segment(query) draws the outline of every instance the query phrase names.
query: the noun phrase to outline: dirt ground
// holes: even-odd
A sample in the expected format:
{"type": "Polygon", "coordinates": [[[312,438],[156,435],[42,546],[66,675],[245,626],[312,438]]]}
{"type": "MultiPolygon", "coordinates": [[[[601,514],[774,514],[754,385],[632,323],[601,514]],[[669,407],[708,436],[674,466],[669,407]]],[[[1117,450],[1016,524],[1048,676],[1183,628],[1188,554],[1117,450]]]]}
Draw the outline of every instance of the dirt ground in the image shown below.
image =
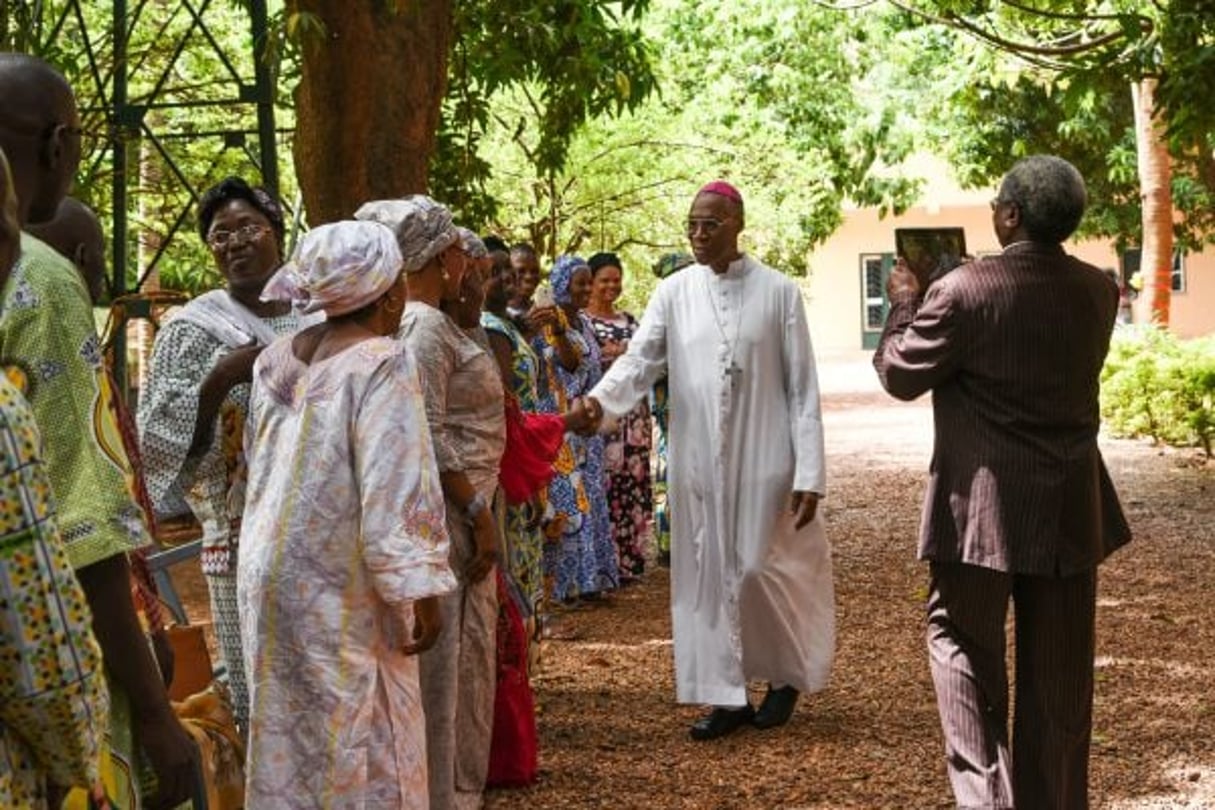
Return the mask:
{"type": "MultiPolygon", "coordinates": [[[[652,566],[642,582],[620,593],[611,604],[569,614],[583,637],[573,642],[545,642],[542,669],[535,678],[541,740],[541,779],[528,790],[490,792],[489,810],[525,808],[786,808],[951,808],[941,736],[923,642],[924,565],[914,559],[916,528],[931,443],[930,402],[897,403],[880,393],[865,355],[820,358],[828,457],[829,495],[823,505],[834,556],[839,643],[832,681],[826,690],[802,701],[790,725],[774,731],[745,730],[714,743],[693,743],[686,731],[701,709],[675,705],[666,570],[652,566]]],[[[1100,569],[1095,722],[1090,778],[1092,807],[1127,810],[1215,808],[1215,626],[1211,593],[1215,580],[1215,468],[1192,451],[1159,449],[1138,441],[1104,439],[1103,450],[1137,537],[1100,569]]],[[[206,600],[199,579],[191,570],[175,574],[198,616],[206,600]]]]}

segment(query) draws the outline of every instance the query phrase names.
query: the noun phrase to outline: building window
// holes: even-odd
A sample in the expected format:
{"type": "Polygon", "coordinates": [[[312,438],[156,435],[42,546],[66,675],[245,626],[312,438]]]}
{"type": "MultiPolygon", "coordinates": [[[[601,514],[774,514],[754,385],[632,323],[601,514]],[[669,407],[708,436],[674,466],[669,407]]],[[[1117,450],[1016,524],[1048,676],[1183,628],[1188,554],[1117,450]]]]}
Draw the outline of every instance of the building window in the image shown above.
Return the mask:
{"type": "MultiPolygon", "coordinates": [[[[1129,248],[1122,253],[1122,277],[1124,285],[1128,285],[1132,276],[1140,270],[1141,262],[1141,248],[1129,248]]],[[[1180,251],[1175,250],[1173,254],[1173,260],[1171,276],[1171,291],[1177,293],[1184,293],[1186,289],[1186,280],[1184,260],[1180,251]]]]}
{"type": "Polygon", "coordinates": [[[885,278],[888,273],[886,260],[882,254],[861,255],[864,331],[869,332],[881,332],[884,326],[887,306],[884,288],[885,278]]]}

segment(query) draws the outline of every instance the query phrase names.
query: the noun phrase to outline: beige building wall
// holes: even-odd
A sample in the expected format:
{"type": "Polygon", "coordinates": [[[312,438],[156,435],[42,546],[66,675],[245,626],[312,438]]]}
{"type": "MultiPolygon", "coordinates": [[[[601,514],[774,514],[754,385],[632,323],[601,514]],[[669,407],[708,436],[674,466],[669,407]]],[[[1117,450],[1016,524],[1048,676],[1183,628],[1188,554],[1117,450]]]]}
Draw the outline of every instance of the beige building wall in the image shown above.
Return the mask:
{"type": "MultiPolygon", "coordinates": [[[[864,320],[862,256],[895,252],[893,229],[897,227],[964,227],[967,248],[974,256],[1000,250],[991,225],[990,201],[995,192],[963,192],[951,187],[939,174],[926,191],[925,197],[940,200],[938,205],[920,205],[896,217],[879,218],[876,209],[847,210],[843,226],[810,257],[808,278],[802,283],[812,338],[817,351],[860,350],[863,346],[863,324],[864,320]]],[[[1182,257],[1185,289],[1172,295],[1171,328],[1180,337],[1193,337],[1215,333],[1215,250],[1182,257]]],[[[1099,267],[1119,268],[1120,264],[1111,241],[1088,241],[1064,246],[1071,253],[1099,267]]]]}

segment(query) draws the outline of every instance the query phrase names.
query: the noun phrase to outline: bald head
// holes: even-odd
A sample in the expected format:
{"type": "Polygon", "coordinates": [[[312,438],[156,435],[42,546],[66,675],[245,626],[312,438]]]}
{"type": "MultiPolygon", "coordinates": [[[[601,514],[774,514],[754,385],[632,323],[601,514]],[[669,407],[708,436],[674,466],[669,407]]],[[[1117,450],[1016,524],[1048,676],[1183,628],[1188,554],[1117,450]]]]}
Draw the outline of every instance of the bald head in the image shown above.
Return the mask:
{"type": "Polygon", "coordinates": [[[0,53],[0,146],[8,156],[18,201],[18,216],[21,224],[44,221],[54,216],[59,203],[67,193],[80,159],[80,140],[79,119],[74,96],[64,77],[44,61],[24,54],[0,53]]]}
{"type": "Polygon", "coordinates": [[[95,304],[100,302],[106,288],[105,239],[101,224],[93,210],[75,198],[66,197],[61,202],[54,217],[46,222],[28,225],[27,229],[29,233],[46,243],[59,253],[74,263],[88,287],[90,296],[95,304]]]}
{"type": "Polygon", "coordinates": [[[2,149],[0,149],[0,290],[2,290],[20,250],[20,229],[17,221],[16,208],[16,198],[13,187],[8,162],[2,149]]]}

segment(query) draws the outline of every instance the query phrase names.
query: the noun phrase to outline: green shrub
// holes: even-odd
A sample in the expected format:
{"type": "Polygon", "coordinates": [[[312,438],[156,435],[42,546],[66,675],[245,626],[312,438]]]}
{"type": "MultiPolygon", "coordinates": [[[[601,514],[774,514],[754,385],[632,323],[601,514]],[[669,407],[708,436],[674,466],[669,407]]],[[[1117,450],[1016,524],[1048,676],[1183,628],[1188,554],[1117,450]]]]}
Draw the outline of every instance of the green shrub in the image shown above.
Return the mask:
{"type": "Polygon", "coordinates": [[[1200,446],[1210,458],[1215,437],[1215,336],[1184,341],[1157,327],[1138,326],[1119,330],[1115,333],[1102,375],[1101,408],[1106,425],[1115,436],[1146,437],[1175,446],[1200,446]]]}

